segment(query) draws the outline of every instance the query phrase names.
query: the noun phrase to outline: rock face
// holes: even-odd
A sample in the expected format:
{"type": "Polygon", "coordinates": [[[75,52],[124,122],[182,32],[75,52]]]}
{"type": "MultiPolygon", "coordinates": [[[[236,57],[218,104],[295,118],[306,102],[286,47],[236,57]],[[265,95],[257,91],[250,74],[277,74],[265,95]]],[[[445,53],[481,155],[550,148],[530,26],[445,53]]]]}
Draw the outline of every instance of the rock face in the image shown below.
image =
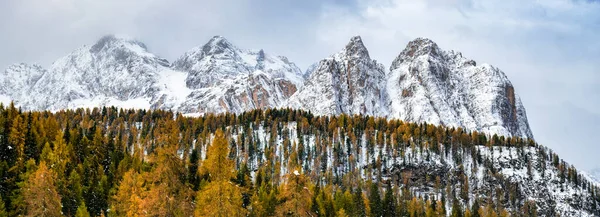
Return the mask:
{"type": "Polygon", "coordinates": [[[425,122],[434,124],[465,128],[469,130],[477,130],[485,133],[533,138],[527,119],[525,110],[511,83],[503,72],[496,68],[487,64],[476,65],[475,61],[463,57],[461,53],[452,51],[447,52],[442,50],[431,40],[420,38],[410,42],[407,46],[393,62],[387,77],[387,89],[391,98],[389,102],[390,116],[413,122],[425,122]]]}
{"type": "Polygon", "coordinates": [[[385,88],[385,71],[384,66],[371,59],[360,37],[357,36],[352,38],[343,50],[326,59],[320,61],[311,71],[303,87],[295,94],[290,99],[288,105],[293,108],[305,109],[309,109],[314,113],[320,115],[326,115],[346,113],[349,114],[361,114],[379,116],[387,116],[387,111],[386,107],[387,95],[385,88]]]}

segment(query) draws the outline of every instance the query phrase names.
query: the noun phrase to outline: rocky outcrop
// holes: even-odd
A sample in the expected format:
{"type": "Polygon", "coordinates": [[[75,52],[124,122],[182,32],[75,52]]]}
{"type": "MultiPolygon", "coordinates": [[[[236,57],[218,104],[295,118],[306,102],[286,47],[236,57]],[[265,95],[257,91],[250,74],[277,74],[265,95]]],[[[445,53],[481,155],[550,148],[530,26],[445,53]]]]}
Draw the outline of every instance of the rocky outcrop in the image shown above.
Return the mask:
{"type": "Polygon", "coordinates": [[[295,94],[290,99],[288,105],[293,108],[309,108],[313,113],[321,115],[328,115],[345,113],[350,114],[360,114],[382,116],[387,114],[385,104],[387,97],[384,85],[385,75],[385,70],[383,66],[370,58],[369,54],[360,37],[357,36],[352,38],[343,50],[326,59],[320,61],[314,68],[305,82],[304,86],[295,94]]]}

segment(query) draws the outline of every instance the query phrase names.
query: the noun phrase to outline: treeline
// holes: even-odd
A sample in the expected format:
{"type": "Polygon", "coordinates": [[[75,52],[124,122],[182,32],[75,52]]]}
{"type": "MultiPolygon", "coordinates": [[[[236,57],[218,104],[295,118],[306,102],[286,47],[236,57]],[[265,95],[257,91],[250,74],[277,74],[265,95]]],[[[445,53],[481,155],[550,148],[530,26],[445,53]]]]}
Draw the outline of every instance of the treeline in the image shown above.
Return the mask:
{"type": "MultiPolygon", "coordinates": [[[[498,186],[510,189],[506,195],[489,192],[473,197],[465,169],[450,175],[460,181],[459,188],[447,177],[434,174],[426,179],[437,184],[432,194],[424,195],[414,189],[422,178],[418,173],[395,173],[393,169],[419,158],[449,156],[443,159],[461,165],[470,155],[473,167],[484,167],[492,179],[496,172],[492,162],[482,157],[480,147],[511,147],[520,150],[539,147],[533,140],[485,135],[460,129],[363,116],[315,116],[305,111],[286,109],[256,110],[239,114],[209,114],[199,117],[187,117],[167,111],[128,110],[109,108],[66,110],[55,112],[24,112],[12,105],[0,105],[0,216],[276,216],[447,216],[537,216],[536,204],[519,195],[515,184],[503,179],[498,186]]],[[[549,161],[558,170],[563,183],[577,185],[589,192],[595,204],[600,203],[600,189],[590,183],[572,167],[549,150],[538,148],[541,159],[549,161]]]]}

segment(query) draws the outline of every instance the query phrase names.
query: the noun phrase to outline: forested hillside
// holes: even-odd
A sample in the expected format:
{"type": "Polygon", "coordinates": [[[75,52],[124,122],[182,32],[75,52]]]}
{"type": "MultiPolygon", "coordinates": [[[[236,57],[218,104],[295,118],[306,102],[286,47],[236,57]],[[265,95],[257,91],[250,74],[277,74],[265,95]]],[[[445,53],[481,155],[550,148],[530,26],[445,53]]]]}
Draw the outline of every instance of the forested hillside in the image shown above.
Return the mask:
{"type": "Polygon", "coordinates": [[[126,110],[110,108],[66,110],[54,112],[23,112],[13,106],[0,106],[0,216],[274,216],[581,216],[600,216],[600,189],[550,150],[528,139],[489,136],[456,128],[412,123],[358,115],[316,116],[302,110],[280,109],[255,110],[238,114],[208,114],[198,117],[187,117],[167,111],[126,110]]]}

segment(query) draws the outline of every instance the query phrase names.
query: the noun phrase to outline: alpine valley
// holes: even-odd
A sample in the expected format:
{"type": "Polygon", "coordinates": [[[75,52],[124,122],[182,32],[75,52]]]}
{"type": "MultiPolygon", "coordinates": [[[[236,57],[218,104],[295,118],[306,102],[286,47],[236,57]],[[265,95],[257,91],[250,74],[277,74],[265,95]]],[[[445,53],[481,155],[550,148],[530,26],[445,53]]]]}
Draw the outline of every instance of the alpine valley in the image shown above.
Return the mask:
{"type": "MultiPolygon", "coordinates": [[[[548,148],[535,143],[524,106],[508,78],[500,69],[488,64],[479,64],[456,51],[444,51],[432,40],[420,38],[410,41],[387,67],[373,59],[359,36],[352,37],[342,50],[319,61],[303,71],[287,58],[261,50],[240,49],[222,36],[215,36],[204,45],[190,49],[172,63],[150,52],[145,44],[134,39],[109,35],[102,38],[91,46],[84,46],[59,59],[47,68],[23,63],[10,66],[0,74],[0,101],[7,110],[11,102],[22,111],[53,111],[59,120],[72,120],[62,128],[78,133],[75,127],[81,127],[83,138],[92,140],[103,135],[118,135],[130,142],[126,153],[150,156],[161,136],[149,136],[163,125],[160,117],[176,122],[180,143],[186,141],[190,143],[177,149],[183,160],[188,159],[188,153],[196,153],[200,159],[208,159],[205,154],[211,139],[224,137],[219,129],[225,129],[231,150],[230,158],[235,159],[237,169],[244,165],[255,188],[266,180],[272,181],[287,175],[307,174],[314,199],[309,211],[326,217],[326,197],[351,196],[360,185],[368,199],[381,189],[383,194],[393,190],[411,206],[421,204],[423,212],[431,207],[438,215],[455,216],[450,210],[468,210],[481,204],[481,216],[492,216],[493,210],[520,216],[600,216],[600,190],[595,181],[562,160],[548,148]],[[327,188],[351,181],[353,176],[368,180],[351,188],[327,188]],[[121,131],[110,134],[110,123],[122,123],[121,131]],[[80,108],[101,108],[102,112],[86,111],[80,108]],[[318,191],[331,193],[318,200],[318,191]],[[274,171],[271,180],[263,177],[269,171],[274,171]],[[208,120],[224,120],[213,126],[208,120]],[[164,115],[162,111],[173,111],[176,115],[164,115]],[[274,163],[263,169],[265,161],[274,163]],[[254,154],[247,154],[249,149],[256,150],[254,154]]],[[[90,208],[97,215],[108,211],[108,204],[90,208]]],[[[254,213],[254,195],[250,204],[245,208],[254,213]]],[[[376,208],[372,203],[364,212],[372,216],[371,210],[376,208]]],[[[107,161],[104,170],[109,172],[112,164],[107,161]]],[[[336,198],[336,202],[334,215],[340,216],[336,198]]],[[[12,117],[20,116],[7,112],[12,117]]]]}

